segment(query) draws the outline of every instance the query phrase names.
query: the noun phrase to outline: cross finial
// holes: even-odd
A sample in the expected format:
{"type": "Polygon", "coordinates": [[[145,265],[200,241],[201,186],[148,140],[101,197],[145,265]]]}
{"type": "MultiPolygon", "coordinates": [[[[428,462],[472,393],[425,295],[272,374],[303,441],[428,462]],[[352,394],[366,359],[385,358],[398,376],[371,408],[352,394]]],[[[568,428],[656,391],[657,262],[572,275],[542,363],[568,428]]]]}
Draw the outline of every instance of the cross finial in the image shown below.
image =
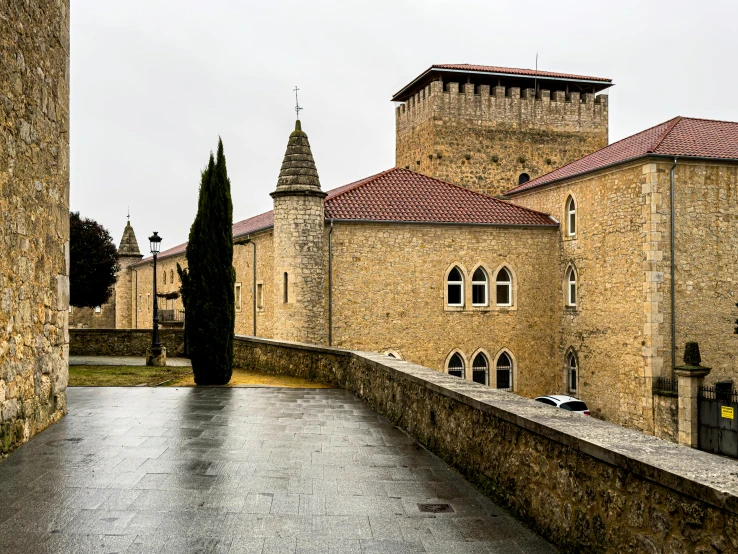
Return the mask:
{"type": "Polygon", "coordinates": [[[130,224],[130,207],[128,207],[127,210],[127,214],[128,224],[130,224]]]}
{"type": "Polygon", "coordinates": [[[299,88],[296,85],[294,89],[296,100],[296,104],[295,108],[296,114],[296,119],[300,120],[299,119],[299,113],[303,108],[299,106],[298,95],[299,88]]]}

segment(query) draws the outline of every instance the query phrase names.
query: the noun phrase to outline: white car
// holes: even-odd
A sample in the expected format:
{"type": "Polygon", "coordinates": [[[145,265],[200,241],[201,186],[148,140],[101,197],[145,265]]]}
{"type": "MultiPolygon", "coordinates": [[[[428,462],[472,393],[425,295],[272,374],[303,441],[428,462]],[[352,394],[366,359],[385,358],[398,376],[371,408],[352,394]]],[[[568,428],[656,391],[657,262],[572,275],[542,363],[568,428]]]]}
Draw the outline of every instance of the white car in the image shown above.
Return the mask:
{"type": "Polygon", "coordinates": [[[592,416],[586,404],[577,398],[565,395],[550,395],[548,396],[543,396],[535,398],[535,400],[544,404],[560,408],[569,411],[582,414],[588,416],[592,416]]]}

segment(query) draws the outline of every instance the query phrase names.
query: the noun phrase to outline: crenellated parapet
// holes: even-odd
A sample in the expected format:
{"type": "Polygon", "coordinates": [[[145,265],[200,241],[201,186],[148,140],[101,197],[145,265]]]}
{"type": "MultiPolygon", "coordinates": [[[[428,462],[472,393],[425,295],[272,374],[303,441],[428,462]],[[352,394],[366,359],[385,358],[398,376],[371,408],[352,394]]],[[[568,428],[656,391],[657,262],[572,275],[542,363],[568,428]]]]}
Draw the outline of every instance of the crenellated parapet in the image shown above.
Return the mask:
{"type": "Polygon", "coordinates": [[[601,91],[612,85],[608,79],[603,79],[521,70],[506,70],[481,66],[434,66],[393,96],[393,100],[402,102],[396,108],[396,165],[417,171],[489,194],[499,194],[527,179],[539,176],[606,146],[608,142],[608,96],[601,91]]]}

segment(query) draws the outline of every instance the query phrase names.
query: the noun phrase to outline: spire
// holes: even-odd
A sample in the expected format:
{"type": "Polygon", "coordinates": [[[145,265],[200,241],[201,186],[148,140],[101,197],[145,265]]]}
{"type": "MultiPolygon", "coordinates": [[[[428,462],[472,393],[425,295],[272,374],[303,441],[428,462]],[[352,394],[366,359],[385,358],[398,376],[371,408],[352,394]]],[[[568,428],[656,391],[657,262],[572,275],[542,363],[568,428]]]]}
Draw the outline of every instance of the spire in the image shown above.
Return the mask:
{"type": "Polygon", "coordinates": [[[275,193],[317,193],[321,195],[326,195],[321,190],[318,174],[307,136],[301,129],[301,123],[297,119],[294,131],[290,135],[286,151],[281,168],[275,193]]]}
{"type": "Polygon", "coordinates": [[[118,252],[118,256],[128,256],[141,258],[142,254],[140,253],[135,234],[129,220],[125,228],[119,245],[118,252]]]}

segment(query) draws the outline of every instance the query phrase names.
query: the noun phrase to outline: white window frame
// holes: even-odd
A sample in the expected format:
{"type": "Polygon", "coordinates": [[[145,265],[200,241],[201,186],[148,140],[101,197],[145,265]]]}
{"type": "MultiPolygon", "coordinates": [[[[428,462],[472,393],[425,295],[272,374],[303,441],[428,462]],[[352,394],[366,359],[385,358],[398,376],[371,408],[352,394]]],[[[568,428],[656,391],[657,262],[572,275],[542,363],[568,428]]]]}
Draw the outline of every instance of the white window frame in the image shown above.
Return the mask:
{"type": "Polygon", "coordinates": [[[578,224],[576,211],[577,205],[576,201],[572,195],[569,195],[566,202],[566,219],[567,235],[570,237],[576,236],[578,224]],[[572,226],[572,222],[574,223],[572,226]]]}
{"type": "Polygon", "coordinates": [[[446,373],[450,375],[451,370],[457,371],[461,370],[462,375],[459,377],[464,380],[466,373],[466,362],[463,355],[458,351],[453,351],[448,357],[446,364],[446,373]],[[457,367],[451,368],[450,363],[456,356],[461,362],[461,368],[457,367]]]}
{"type": "Polygon", "coordinates": [[[500,267],[495,276],[495,305],[503,307],[510,307],[514,305],[513,290],[513,277],[512,270],[507,266],[504,265],[500,267]],[[504,287],[507,288],[508,294],[508,303],[497,303],[497,292],[500,287],[504,287]],[[499,278],[500,274],[504,270],[508,276],[509,281],[500,281],[499,278]]]}
{"type": "Polygon", "coordinates": [[[101,306],[95,306],[94,311],[95,314],[100,314],[101,312],[101,306]]]}
{"type": "Polygon", "coordinates": [[[485,352],[480,351],[475,353],[472,357],[472,382],[474,375],[474,370],[479,371],[483,369],[485,372],[485,380],[484,384],[488,386],[490,385],[490,367],[489,356],[487,356],[485,352]],[[475,364],[475,363],[479,357],[482,357],[485,363],[483,367],[475,364]]]}
{"type": "MultiPolygon", "coordinates": [[[[487,271],[481,266],[479,266],[473,271],[472,276],[472,306],[477,307],[485,307],[489,305],[489,276],[487,271]],[[484,294],[484,299],[482,303],[474,303],[474,293],[475,287],[479,286],[483,286],[484,294]],[[484,281],[475,280],[474,277],[478,271],[481,271],[484,277],[484,281]]],[[[463,286],[462,291],[463,293],[463,286]]]]}
{"type": "Polygon", "coordinates": [[[494,362],[495,380],[495,388],[512,392],[515,390],[515,360],[511,353],[504,348],[497,356],[494,362]],[[497,380],[497,376],[500,360],[503,355],[506,356],[510,363],[508,371],[509,371],[509,387],[501,389],[497,380]]]}
{"type": "Polygon", "coordinates": [[[578,390],[579,370],[579,366],[577,358],[574,352],[571,350],[567,353],[566,360],[566,387],[568,392],[576,394],[578,390]],[[575,373],[574,384],[574,388],[571,387],[572,379],[572,369],[575,373]]]}
{"type": "Polygon", "coordinates": [[[242,282],[236,282],[234,288],[235,304],[235,308],[237,312],[241,312],[242,308],[242,282]]]}
{"type": "Polygon", "coordinates": [[[264,284],[261,282],[256,282],[256,293],[257,311],[264,311],[264,284]]]}
{"type": "Polygon", "coordinates": [[[456,308],[464,306],[465,293],[464,280],[464,275],[462,270],[458,265],[454,265],[449,271],[448,275],[446,279],[446,294],[447,306],[456,308]],[[456,286],[460,286],[460,303],[451,303],[449,299],[449,289],[451,285],[456,286]],[[450,275],[454,270],[458,271],[461,277],[461,281],[450,281],[450,275]]]}
{"type": "Polygon", "coordinates": [[[570,265],[567,270],[565,279],[566,291],[566,305],[569,307],[578,307],[578,276],[573,265],[570,265]],[[572,284],[574,293],[572,296],[572,284]]]}

